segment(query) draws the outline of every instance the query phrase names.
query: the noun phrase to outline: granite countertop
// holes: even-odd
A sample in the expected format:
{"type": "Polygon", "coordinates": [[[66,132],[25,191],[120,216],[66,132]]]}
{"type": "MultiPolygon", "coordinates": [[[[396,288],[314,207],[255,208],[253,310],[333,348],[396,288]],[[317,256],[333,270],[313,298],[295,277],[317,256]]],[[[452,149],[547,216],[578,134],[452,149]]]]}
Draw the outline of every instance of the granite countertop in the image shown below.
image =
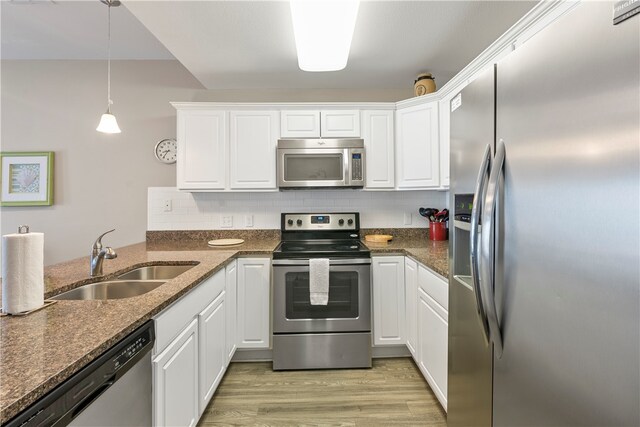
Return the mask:
{"type": "MultiPolygon", "coordinates": [[[[192,288],[224,267],[233,258],[243,255],[270,255],[280,241],[272,239],[257,239],[232,248],[216,249],[210,248],[203,242],[141,243],[117,249],[118,258],[104,262],[104,279],[112,278],[126,270],[136,267],[152,264],[184,264],[197,263],[193,268],[152,291],[137,297],[113,300],[82,300],[74,301],[62,300],[44,309],[25,316],[0,316],[0,379],[0,423],[5,423],[151,318],[192,288]]],[[[45,297],[50,297],[67,290],[97,280],[89,278],[89,257],[84,257],[45,268],[45,297]]]]}
{"type": "MultiPolygon", "coordinates": [[[[4,423],[12,418],[194,287],[224,267],[235,257],[247,255],[270,256],[280,241],[273,232],[256,230],[253,234],[239,236],[246,239],[245,244],[223,248],[209,248],[206,242],[212,236],[203,232],[186,234],[167,232],[163,235],[148,233],[146,242],[117,249],[118,258],[105,261],[102,280],[114,278],[118,275],[133,268],[153,264],[196,264],[193,268],[150,292],[136,297],[113,300],[62,300],[44,309],[25,316],[0,316],[0,379],[0,423],[4,423]]],[[[373,255],[392,253],[408,255],[447,278],[448,273],[448,242],[431,242],[423,235],[395,232],[396,236],[392,242],[385,244],[366,243],[373,255]]],[[[85,257],[45,267],[45,299],[60,293],[97,280],[89,277],[89,258],[85,257]]]]}

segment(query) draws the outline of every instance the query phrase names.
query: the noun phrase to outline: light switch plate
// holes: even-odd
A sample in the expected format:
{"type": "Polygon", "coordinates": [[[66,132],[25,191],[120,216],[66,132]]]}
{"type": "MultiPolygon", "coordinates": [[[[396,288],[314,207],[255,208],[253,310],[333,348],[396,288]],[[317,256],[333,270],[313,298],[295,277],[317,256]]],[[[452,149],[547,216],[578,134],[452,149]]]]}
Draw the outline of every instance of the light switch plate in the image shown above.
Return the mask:
{"type": "Polygon", "coordinates": [[[253,215],[245,215],[245,227],[253,227],[253,215]]]}
{"type": "Polygon", "coordinates": [[[171,212],[172,210],[172,200],[170,199],[165,199],[163,202],[163,211],[166,212],[171,212]]]}
{"type": "Polygon", "coordinates": [[[223,215],[222,214],[220,223],[222,228],[229,228],[233,227],[233,216],[229,215],[223,215]]]}

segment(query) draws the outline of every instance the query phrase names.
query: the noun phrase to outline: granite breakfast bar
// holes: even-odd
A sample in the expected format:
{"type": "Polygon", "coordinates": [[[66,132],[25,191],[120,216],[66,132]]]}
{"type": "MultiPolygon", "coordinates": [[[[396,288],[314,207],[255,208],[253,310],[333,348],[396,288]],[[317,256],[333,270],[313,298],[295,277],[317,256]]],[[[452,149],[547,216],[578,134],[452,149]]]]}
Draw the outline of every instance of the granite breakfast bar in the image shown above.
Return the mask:
{"type": "MultiPolygon", "coordinates": [[[[136,297],[111,300],[64,300],[26,316],[5,316],[0,318],[0,424],[4,424],[68,378],[88,363],[236,258],[244,256],[270,256],[279,242],[279,235],[270,230],[264,231],[257,230],[246,235],[244,244],[228,248],[210,248],[203,237],[192,232],[188,239],[183,235],[148,236],[147,242],[132,245],[117,249],[118,258],[105,262],[102,280],[112,278],[136,267],[164,264],[188,264],[194,267],[150,292],[136,297]]],[[[422,237],[400,235],[388,244],[367,244],[374,255],[397,254],[410,256],[442,276],[447,277],[448,265],[447,242],[431,242],[422,237]]],[[[90,277],[88,256],[45,268],[45,299],[96,280],[90,277]]]]}

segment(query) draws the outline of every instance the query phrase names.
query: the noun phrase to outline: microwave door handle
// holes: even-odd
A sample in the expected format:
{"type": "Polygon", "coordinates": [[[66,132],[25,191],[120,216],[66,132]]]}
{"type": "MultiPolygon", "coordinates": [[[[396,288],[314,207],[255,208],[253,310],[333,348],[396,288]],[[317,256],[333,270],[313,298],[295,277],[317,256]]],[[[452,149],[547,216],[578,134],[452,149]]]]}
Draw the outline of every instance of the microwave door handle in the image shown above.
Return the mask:
{"type": "Polygon", "coordinates": [[[483,335],[487,344],[490,342],[488,321],[482,298],[482,292],[480,288],[480,269],[479,242],[482,217],[482,205],[484,200],[480,200],[485,195],[486,185],[491,167],[491,160],[492,158],[491,147],[488,143],[482,158],[482,163],[478,173],[474,195],[470,223],[470,253],[471,275],[473,290],[475,295],[477,312],[481,322],[483,331],[483,335]]]}
{"type": "Polygon", "coordinates": [[[344,181],[345,185],[350,186],[351,184],[351,179],[350,154],[351,150],[346,148],[343,152],[343,171],[344,181]]]}
{"type": "Polygon", "coordinates": [[[499,181],[504,171],[505,155],[505,147],[504,143],[501,139],[497,145],[496,153],[490,175],[485,198],[484,205],[482,211],[485,220],[482,227],[481,237],[480,254],[481,259],[480,270],[481,277],[480,284],[482,288],[484,304],[488,321],[491,340],[494,345],[494,354],[499,360],[502,356],[503,350],[503,342],[501,328],[497,313],[497,308],[495,298],[495,264],[494,255],[495,247],[494,242],[496,210],[496,205],[499,194],[499,181]]]}

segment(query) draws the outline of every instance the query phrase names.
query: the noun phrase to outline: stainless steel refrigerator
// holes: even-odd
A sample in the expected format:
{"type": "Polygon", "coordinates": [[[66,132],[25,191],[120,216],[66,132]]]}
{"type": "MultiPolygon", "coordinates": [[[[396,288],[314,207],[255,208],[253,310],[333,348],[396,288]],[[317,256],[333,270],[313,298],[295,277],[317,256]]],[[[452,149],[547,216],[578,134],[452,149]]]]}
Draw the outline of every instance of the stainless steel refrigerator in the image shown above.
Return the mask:
{"type": "Polygon", "coordinates": [[[451,202],[454,220],[451,228],[448,385],[448,426],[589,426],[640,425],[640,15],[613,26],[613,2],[585,2],[574,8],[466,87],[451,104],[451,202]]]}

